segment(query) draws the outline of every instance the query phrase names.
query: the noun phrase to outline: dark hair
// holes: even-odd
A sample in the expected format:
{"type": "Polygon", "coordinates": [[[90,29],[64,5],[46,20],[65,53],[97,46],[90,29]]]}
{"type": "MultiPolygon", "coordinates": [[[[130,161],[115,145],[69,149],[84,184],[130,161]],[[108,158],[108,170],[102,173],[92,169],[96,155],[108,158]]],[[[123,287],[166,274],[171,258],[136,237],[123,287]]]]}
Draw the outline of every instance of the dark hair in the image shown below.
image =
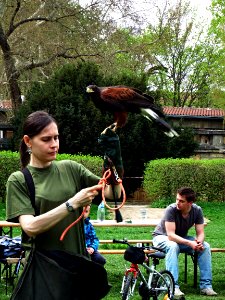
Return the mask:
{"type": "Polygon", "coordinates": [[[185,197],[188,202],[195,202],[196,200],[196,193],[189,187],[182,187],[178,189],[177,192],[180,195],[185,197]]]}
{"type": "MultiPolygon", "coordinates": [[[[57,123],[53,117],[46,112],[44,111],[37,111],[32,113],[26,118],[26,119],[23,126],[23,135],[27,135],[31,138],[37,135],[47,126],[53,122],[57,124],[57,123]]],[[[20,156],[20,160],[22,169],[26,167],[28,164],[30,160],[30,155],[27,150],[28,150],[27,146],[22,138],[20,145],[20,150],[19,148],[20,156]]]]}

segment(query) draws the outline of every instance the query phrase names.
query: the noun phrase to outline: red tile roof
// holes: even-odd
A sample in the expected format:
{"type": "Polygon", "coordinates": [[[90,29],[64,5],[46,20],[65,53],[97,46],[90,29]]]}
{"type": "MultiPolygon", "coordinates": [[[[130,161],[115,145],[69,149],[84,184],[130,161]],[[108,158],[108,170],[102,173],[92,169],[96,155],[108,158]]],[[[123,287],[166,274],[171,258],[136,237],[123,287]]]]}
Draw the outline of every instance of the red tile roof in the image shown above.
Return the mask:
{"type": "Polygon", "coordinates": [[[163,107],[163,112],[164,110],[165,115],[170,116],[184,116],[209,117],[225,117],[225,110],[221,109],[207,108],[203,108],[181,107],[163,107]]]}

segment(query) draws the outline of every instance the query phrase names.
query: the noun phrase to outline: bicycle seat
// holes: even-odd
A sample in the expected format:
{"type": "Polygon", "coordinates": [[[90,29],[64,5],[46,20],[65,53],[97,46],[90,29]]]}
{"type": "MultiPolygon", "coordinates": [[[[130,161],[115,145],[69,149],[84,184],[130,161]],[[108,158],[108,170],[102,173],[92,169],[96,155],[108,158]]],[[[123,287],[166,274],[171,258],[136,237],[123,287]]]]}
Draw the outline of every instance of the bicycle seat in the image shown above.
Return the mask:
{"type": "Polygon", "coordinates": [[[165,257],[165,253],[160,251],[155,251],[157,252],[147,254],[147,256],[153,258],[164,259],[165,257]]]}

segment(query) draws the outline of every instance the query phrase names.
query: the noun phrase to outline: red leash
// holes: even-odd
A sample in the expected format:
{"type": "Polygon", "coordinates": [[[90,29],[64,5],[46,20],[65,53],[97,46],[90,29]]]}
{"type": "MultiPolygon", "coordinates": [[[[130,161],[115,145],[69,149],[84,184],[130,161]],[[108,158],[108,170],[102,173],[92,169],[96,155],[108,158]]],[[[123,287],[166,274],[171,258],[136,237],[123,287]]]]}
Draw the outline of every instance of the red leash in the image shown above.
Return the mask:
{"type": "MultiPolygon", "coordinates": [[[[60,241],[63,241],[64,238],[67,233],[71,228],[72,227],[81,220],[84,214],[85,209],[84,211],[83,209],[83,212],[81,214],[78,218],[79,219],[77,219],[68,226],[63,232],[60,238],[60,241]]],[[[86,205],[85,210],[87,207],[86,205]]]]}
{"type": "Polygon", "coordinates": [[[104,190],[107,183],[107,179],[109,179],[111,175],[111,171],[109,168],[104,174],[102,178],[101,180],[100,178],[99,184],[101,184],[103,185],[102,192],[102,199],[104,203],[105,206],[110,210],[114,211],[118,210],[125,204],[126,200],[126,195],[125,190],[122,184],[122,180],[121,179],[117,180],[118,182],[121,186],[121,188],[123,196],[123,200],[121,204],[117,207],[116,208],[110,207],[107,203],[105,199],[104,190]]]}
{"type": "MultiPolygon", "coordinates": [[[[104,174],[102,178],[99,180],[99,184],[102,184],[102,199],[106,207],[110,210],[115,211],[119,209],[125,204],[126,200],[126,195],[125,190],[122,184],[122,180],[120,178],[118,181],[121,186],[121,188],[123,195],[123,199],[122,204],[115,208],[109,206],[106,202],[104,192],[107,181],[110,177],[111,175],[111,171],[109,168],[104,174]]],[[[72,227],[81,220],[87,207],[87,205],[81,214],[81,215],[64,230],[60,238],[60,241],[63,241],[64,238],[67,233],[71,228],[72,227]]]]}

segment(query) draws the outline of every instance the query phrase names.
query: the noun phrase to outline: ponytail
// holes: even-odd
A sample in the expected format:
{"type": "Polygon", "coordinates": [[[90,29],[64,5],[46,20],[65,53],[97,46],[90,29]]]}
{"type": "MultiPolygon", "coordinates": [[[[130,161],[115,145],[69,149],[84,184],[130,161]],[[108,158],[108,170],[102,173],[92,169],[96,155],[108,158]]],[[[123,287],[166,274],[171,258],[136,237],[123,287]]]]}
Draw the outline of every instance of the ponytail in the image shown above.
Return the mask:
{"type": "Polygon", "coordinates": [[[27,146],[22,138],[20,145],[19,154],[20,152],[20,159],[21,169],[23,169],[29,164],[30,160],[30,155],[27,150],[27,146]]]}

